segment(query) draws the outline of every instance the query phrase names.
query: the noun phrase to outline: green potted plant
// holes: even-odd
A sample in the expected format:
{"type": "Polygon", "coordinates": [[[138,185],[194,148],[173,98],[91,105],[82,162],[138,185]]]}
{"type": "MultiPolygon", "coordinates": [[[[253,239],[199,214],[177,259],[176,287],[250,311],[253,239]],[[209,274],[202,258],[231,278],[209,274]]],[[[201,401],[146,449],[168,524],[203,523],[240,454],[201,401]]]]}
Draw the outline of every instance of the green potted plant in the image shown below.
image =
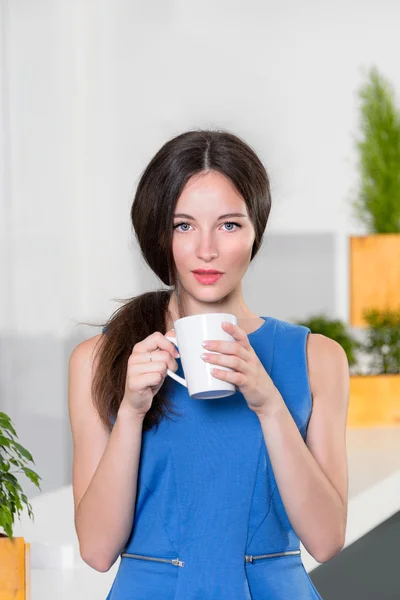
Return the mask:
{"type": "Polygon", "coordinates": [[[378,374],[400,374],[400,311],[385,311],[369,310],[365,312],[365,318],[369,326],[366,331],[366,340],[363,346],[364,351],[370,356],[369,372],[371,375],[378,374]]]}
{"type": "Polygon", "coordinates": [[[347,423],[348,427],[392,426],[400,424],[400,311],[380,311],[374,309],[367,310],[362,314],[368,327],[362,332],[364,338],[362,342],[355,340],[344,322],[321,315],[314,316],[305,321],[297,321],[297,324],[308,326],[312,333],[318,333],[329,337],[339,343],[345,351],[348,359],[350,370],[350,397],[347,423]]]}
{"type": "Polygon", "coordinates": [[[359,183],[357,192],[352,201],[354,216],[367,227],[367,235],[350,237],[350,323],[354,326],[365,326],[366,322],[363,316],[366,310],[400,310],[400,259],[400,112],[397,107],[393,88],[389,81],[380,74],[375,66],[369,70],[367,81],[359,89],[361,138],[356,141],[358,156],[359,183]]]}
{"type": "Polygon", "coordinates": [[[349,422],[358,426],[391,426],[400,424],[400,311],[379,311],[374,309],[364,311],[363,316],[367,325],[364,335],[365,340],[361,347],[366,360],[366,366],[351,376],[351,400],[349,414],[349,422]]]}
{"type": "Polygon", "coordinates": [[[30,557],[30,544],[25,542],[24,537],[13,537],[13,527],[15,515],[19,517],[25,503],[29,517],[33,519],[32,508],[17,478],[15,473],[23,473],[40,489],[39,481],[41,477],[26,465],[34,462],[30,453],[16,440],[18,436],[9,417],[4,412],[0,412],[0,527],[4,533],[0,533],[0,596],[2,600],[9,600],[21,597],[27,597],[29,585],[30,557]]]}

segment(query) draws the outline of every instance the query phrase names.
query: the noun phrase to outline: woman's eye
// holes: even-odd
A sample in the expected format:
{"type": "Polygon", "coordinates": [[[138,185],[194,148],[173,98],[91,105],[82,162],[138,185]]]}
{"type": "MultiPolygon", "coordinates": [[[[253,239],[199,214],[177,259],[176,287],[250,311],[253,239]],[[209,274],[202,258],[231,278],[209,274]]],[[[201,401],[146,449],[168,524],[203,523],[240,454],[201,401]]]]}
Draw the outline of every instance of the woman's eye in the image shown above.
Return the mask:
{"type": "MultiPolygon", "coordinates": [[[[222,224],[225,225],[233,225],[237,227],[235,228],[240,228],[243,226],[238,223],[232,222],[226,222],[222,224]]],[[[180,222],[182,223],[175,224],[173,228],[174,229],[175,229],[183,225],[189,225],[191,224],[184,222],[180,222]]],[[[237,229],[229,229],[227,231],[234,231],[237,229]]],[[[187,230],[180,230],[184,233],[189,230],[185,229],[187,230]]]]}

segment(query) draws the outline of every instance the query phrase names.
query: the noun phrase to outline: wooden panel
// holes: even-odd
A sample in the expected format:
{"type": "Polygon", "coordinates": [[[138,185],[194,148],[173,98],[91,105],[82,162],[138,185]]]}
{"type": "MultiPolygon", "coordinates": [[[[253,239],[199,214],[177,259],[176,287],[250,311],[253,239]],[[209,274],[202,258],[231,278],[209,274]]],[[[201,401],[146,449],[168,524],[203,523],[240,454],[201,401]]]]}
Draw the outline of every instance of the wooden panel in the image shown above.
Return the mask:
{"type": "Polygon", "coordinates": [[[31,571],[30,550],[30,543],[25,543],[25,600],[31,600],[31,571]]]}
{"type": "Polygon", "coordinates": [[[25,545],[23,537],[15,537],[12,541],[7,538],[0,538],[0,600],[27,600],[25,594],[26,579],[25,572],[25,545]]]}
{"type": "Polygon", "coordinates": [[[368,236],[356,236],[350,237],[350,322],[352,326],[361,327],[367,325],[362,316],[363,310],[374,308],[381,310],[400,310],[400,234],[379,234],[368,236]]]}
{"type": "Polygon", "coordinates": [[[392,375],[374,375],[358,376],[352,375],[350,378],[350,395],[347,427],[391,426],[400,424],[400,375],[394,374],[392,375]]]}

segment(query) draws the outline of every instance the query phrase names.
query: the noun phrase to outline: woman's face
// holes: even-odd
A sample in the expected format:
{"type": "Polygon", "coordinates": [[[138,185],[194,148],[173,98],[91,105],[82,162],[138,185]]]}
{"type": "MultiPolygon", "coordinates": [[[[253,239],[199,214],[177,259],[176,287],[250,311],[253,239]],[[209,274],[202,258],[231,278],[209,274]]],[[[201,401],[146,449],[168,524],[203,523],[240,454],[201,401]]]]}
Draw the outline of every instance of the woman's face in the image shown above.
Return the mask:
{"type": "Polygon", "coordinates": [[[182,290],[198,300],[217,302],[241,288],[241,282],[250,262],[252,248],[255,237],[255,231],[248,214],[246,204],[241,196],[237,193],[229,179],[220,173],[213,171],[192,177],[186,185],[178,200],[175,210],[172,248],[177,274],[182,290]],[[198,281],[192,272],[197,269],[214,269],[224,273],[215,283],[205,284],[198,281]],[[229,213],[240,213],[244,216],[220,217],[229,213]],[[193,217],[177,215],[184,213],[193,217]]]}

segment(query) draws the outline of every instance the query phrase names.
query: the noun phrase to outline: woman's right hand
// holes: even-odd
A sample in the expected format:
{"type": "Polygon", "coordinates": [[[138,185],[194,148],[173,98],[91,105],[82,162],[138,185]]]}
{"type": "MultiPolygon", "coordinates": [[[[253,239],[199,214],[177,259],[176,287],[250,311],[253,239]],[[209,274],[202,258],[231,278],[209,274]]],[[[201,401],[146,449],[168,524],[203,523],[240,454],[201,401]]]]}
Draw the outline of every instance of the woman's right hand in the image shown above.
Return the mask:
{"type": "Polygon", "coordinates": [[[132,352],[128,360],[126,378],[125,391],[123,399],[121,404],[127,405],[136,412],[139,417],[144,417],[152,405],[153,398],[161,387],[167,374],[167,368],[175,372],[178,368],[178,364],[175,359],[176,355],[176,350],[174,344],[166,338],[167,334],[171,337],[175,335],[174,329],[170,329],[165,335],[159,332],[155,332],[136,344],[133,348],[132,352]],[[152,362],[149,358],[149,352],[152,356],[152,362]]]}

